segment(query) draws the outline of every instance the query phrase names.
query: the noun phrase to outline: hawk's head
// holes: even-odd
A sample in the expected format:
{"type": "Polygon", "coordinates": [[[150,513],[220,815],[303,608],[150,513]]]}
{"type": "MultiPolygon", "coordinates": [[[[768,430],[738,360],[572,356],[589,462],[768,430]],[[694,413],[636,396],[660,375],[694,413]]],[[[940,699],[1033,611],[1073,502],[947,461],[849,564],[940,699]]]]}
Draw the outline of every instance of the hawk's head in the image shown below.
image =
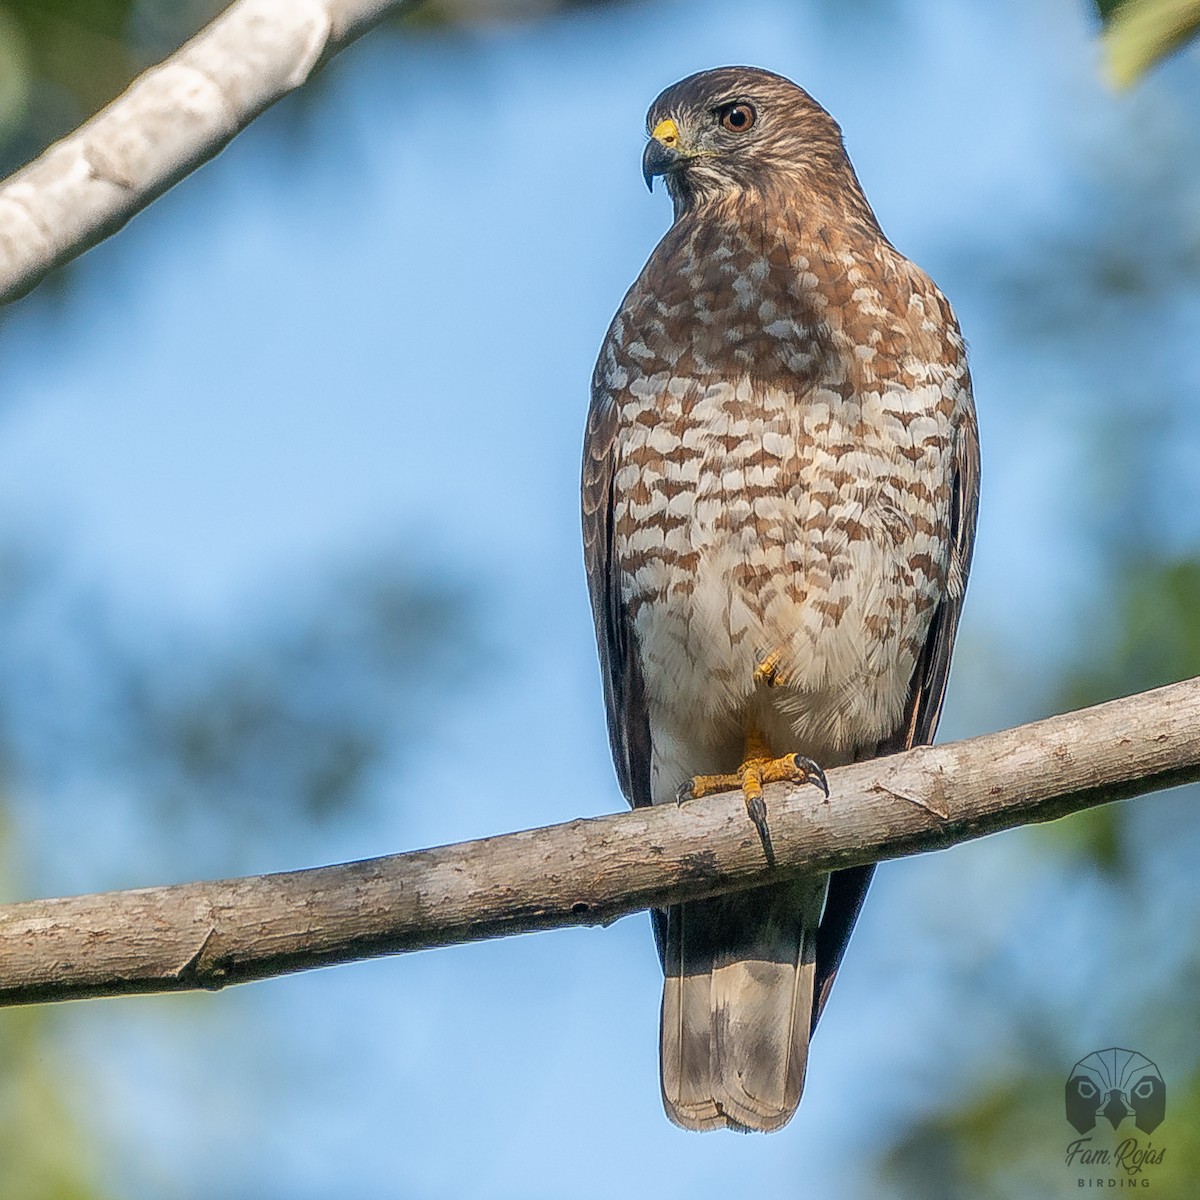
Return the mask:
{"type": "Polygon", "coordinates": [[[837,123],[808,93],[782,76],[752,67],[727,67],[696,73],[664,90],[652,104],[647,117],[648,142],[643,158],[644,178],[652,189],[654,176],[663,176],[678,212],[715,197],[746,191],[769,192],[777,185],[787,189],[826,182],[840,187],[851,171],[837,123]]]}

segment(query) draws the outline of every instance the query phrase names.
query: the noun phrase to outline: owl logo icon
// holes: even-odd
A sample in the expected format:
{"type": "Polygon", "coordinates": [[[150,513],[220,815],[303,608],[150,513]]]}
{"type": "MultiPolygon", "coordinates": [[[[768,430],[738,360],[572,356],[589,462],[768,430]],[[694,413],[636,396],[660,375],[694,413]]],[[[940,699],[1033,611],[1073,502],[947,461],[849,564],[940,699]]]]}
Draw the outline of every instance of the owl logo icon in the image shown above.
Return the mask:
{"type": "Polygon", "coordinates": [[[1066,1085],[1065,1102],[1067,1120],[1081,1135],[1092,1131],[1100,1117],[1109,1120],[1115,1132],[1126,1118],[1133,1117],[1137,1129],[1148,1135],[1154,1131],[1164,1119],[1166,1094],[1165,1083],[1157,1065],[1138,1052],[1114,1047],[1093,1052],[1075,1063],[1066,1085]]]}

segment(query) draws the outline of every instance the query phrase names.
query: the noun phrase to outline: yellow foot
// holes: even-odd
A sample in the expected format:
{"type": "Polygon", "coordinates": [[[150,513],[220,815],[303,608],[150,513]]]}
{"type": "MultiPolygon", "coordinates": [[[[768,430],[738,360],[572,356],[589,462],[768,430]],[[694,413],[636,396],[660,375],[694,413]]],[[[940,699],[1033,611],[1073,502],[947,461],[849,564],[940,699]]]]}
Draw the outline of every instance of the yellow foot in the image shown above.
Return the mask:
{"type": "Polygon", "coordinates": [[[828,800],[829,790],[825,773],[817,763],[803,755],[795,754],[773,757],[765,741],[753,728],[746,735],[743,762],[735,774],[695,776],[680,788],[676,798],[680,802],[734,789],[742,790],[748,814],[759,833],[769,858],[771,854],[763,790],[765,784],[784,781],[818,786],[828,800]]]}

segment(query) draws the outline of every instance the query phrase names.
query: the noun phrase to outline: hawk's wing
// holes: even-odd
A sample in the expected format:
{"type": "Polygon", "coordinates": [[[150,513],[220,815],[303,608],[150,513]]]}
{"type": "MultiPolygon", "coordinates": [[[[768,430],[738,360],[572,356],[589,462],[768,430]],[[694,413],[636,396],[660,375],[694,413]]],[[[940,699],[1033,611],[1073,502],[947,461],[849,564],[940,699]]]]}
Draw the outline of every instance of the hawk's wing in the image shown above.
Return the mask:
{"type": "Polygon", "coordinates": [[[628,802],[635,807],[651,804],[651,739],[640,666],[633,632],[621,594],[619,572],[612,560],[613,532],[613,483],[616,467],[618,412],[612,396],[599,387],[594,389],[585,438],[582,474],[582,508],[585,563],[602,673],[610,744],[620,786],[628,802]]]}
{"type": "MultiPolygon", "coordinates": [[[[960,618],[973,549],[978,506],[980,462],[977,425],[973,409],[969,406],[957,433],[951,490],[950,558],[945,595],[935,611],[927,639],[913,675],[903,721],[896,733],[878,746],[878,755],[895,753],[932,742],[942,710],[956,633],[960,618]]],[[[816,1028],[873,874],[874,863],[832,873],[817,940],[812,1028],[816,1028]]]]}

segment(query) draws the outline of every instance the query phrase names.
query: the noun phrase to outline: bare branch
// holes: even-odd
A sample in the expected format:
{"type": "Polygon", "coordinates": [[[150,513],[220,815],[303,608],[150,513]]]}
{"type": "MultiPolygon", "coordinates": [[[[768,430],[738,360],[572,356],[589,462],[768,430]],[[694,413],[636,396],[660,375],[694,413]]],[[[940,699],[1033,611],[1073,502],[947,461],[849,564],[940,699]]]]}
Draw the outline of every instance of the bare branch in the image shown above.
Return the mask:
{"type": "Polygon", "coordinates": [[[777,865],[766,865],[760,841],[737,794],[584,820],[423,851],[283,874],[30,902],[0,908],[0,1004],[223,986],[355,959],[569,925],[604,923],[637,910],[752,886],[810,869],[830,869],[936,849],[991,833],[1200,778],[1200,678],[1111,703],[975,739],[831,770],[829,802],[813,788],[771,787],[767,805],[777,865]]]}
{"type": "Polygon", "coordinates": [[[219,152],[236,134],[275,101],[304,84],[317,67],[388,14],[412,8],[418,0],[239,0],[171,57],[143,73],[119,98],[0,186],[0,302],[14,299],[34,287],[46,274],[114,232],[175,183],[219,152]]]}

